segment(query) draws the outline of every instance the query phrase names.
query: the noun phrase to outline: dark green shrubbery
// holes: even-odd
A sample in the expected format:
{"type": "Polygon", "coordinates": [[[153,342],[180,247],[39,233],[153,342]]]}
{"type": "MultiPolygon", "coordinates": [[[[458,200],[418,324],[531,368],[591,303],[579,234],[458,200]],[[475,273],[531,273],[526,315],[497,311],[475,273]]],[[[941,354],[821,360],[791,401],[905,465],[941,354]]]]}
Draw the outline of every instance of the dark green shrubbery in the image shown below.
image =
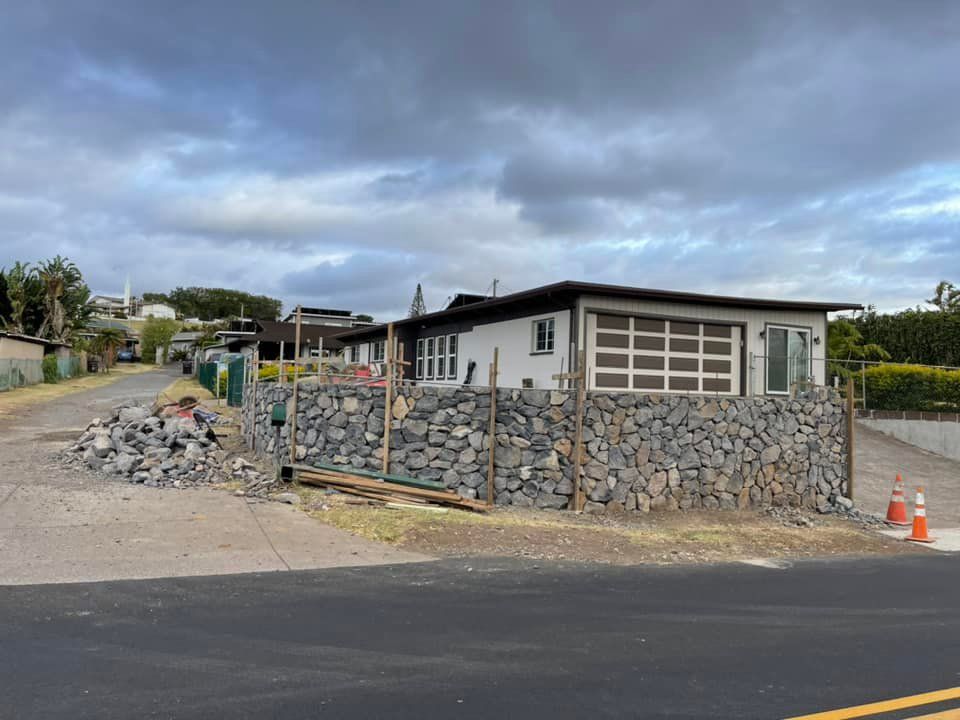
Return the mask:
{"type": "Polygon", "coordinates": [[[42,365],[41,364],[44,382],[44,383],[53,384],[57,383],[59,380],[59,374],[57,357],[51,354],[43,356],[42,365]]]}
{"type": "Polygon", "coordinates": [[[950,371],[926,367],[901,365],[883,365],[870,368],[865,372],[867,404],[870,409],[954,412],[960,412],[960,370],[950,371]]]}

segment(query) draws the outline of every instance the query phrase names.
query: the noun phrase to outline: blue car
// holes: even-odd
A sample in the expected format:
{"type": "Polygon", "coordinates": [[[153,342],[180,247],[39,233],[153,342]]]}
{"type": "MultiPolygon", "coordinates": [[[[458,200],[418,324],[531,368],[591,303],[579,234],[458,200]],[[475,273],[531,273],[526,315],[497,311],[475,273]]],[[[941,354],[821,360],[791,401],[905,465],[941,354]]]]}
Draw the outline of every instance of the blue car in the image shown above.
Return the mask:
{"type": "Polygon", "coordinates": [[[135,362],[137,358],[135,356],[134,351],[130,349],[126,349],[118,352],[117,357],[117,362],[135,362]]]}

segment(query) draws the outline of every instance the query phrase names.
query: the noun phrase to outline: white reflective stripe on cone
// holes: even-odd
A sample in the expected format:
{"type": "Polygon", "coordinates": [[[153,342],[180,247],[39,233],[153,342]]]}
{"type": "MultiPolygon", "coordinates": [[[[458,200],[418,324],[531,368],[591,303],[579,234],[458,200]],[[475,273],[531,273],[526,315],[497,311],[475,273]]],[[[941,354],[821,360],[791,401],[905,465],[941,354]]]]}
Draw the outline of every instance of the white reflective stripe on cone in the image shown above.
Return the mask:
{"type": "Polygon", "coordinates": [[[920,517],[926,517],[925,508],[921,507],[915,510],[915,516],[920,517]]]}
{"type": "Polygon", "coordinates": [[[916,500],[916,505],[918,506],[925,505],[925,499],[923,494],[918,494],[916,500]]]}

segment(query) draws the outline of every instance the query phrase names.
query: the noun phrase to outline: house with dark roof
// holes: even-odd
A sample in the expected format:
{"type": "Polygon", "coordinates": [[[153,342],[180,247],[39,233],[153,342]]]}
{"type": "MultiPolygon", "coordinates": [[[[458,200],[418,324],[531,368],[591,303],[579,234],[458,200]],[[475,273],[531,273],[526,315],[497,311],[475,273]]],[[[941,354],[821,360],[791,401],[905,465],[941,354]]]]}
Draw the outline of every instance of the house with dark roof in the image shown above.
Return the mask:
{"type": "MultiPolygon", "coordinates": [[[[255,350],[259,352],[260,359],[267,361],[283,359],[292,361],[296,356],[296,323],[265,320],[238,320],[232,322],[230,328],[216,333],[221,339],[221,344],[215,347],[220,352],[231,352],[252,355],[255,350]]],[[[319,358],[339,353],[343,346],[336,335],[344,331],[343,327],[323,325],[309,325],[302,322],[300,337],[300,359],[319,358]]]]}
{"type": "MultiPolygon", "coordinates": [[[[565,281],[499,297],[460,295],[444,310],[393,322],[395,335],[411,365],[404,368],[405,380],[424,382],[485,385],[494,347],[499,348],[499,385],[505,387],[558,388],[554,375],[577,369],[579,352],[584,352],[587,389],[598,390],[724,395],[788,395],[795,382],[827,383],[825,358],[828,312],[862,309],[859,304],[722,296],[580,282],[565,281]]],[[[372,365],[385,361],[387,324],[339,333],[347,361],[372,365]]]]}

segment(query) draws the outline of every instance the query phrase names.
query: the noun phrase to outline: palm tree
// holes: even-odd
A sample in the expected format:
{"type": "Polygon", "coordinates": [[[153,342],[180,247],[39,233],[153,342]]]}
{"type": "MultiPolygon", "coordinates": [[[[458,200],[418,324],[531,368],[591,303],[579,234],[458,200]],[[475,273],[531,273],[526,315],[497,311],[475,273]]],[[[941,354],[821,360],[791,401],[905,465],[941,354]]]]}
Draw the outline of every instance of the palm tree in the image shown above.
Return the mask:
{"type": "Polygon", "coordinates": [[[926,301],[934,305],[942,312],[950,312],[960,309],[960,288],[956,288],[953,284],[946,281],[940,281],[936,287],[934,297],[926,301]]]}
{"type": "Polygon", "coordinates": [[[117,348],[122,347],[126,344],[126,338],[125,334],[122,330],[115,328],[103,328],[92,341],[91,346],[94,352],[101,356],[104,360],[104,365],[106,369],[114,364],[115,353],[117,348]]]}
{"type": "Polygon", "coordinates": [[[45,317],[38,335],[46,336],[57,342],[68,342],[73,329],[68,321],[64,305],[64,297],[76,292],[83,287],[82,276],[76,265],[58,255],[54,259],[41,263],[38,274],[44,288],[44,303],[45,317]]]}
{"type": "Polygon", "coordinates": [[[2,318],[4,329],[15,334],[25,334],[25,315],[31,305],[33,286],[36,280],[36,271],[28,264],[17,261],[6,275],[7,291],[10,309],[10,318],[2,318]]]}

